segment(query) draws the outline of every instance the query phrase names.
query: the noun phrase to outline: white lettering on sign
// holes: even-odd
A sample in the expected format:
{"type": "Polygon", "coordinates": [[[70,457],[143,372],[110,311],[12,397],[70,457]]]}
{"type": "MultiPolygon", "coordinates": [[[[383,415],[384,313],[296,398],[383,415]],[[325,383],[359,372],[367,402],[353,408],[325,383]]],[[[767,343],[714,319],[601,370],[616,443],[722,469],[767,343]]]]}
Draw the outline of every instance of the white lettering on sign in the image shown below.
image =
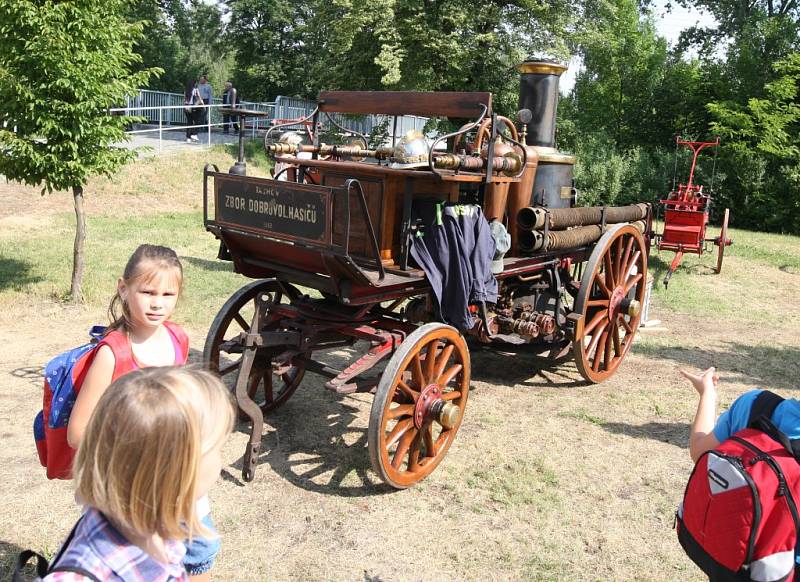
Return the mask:
{"type": "Polygon", "coordinates": [[[225,207],[237,210],[244,210],[246,202],[244,197],[227,195],[225,197],[225,207]]]}
{"type": "Polygon", "coordinates": [[[301,222],[317,223],[317,211],[315,206],[311,204],[307,204],[303,207],[289,206],[274,199],[268,200],[261,200],[247,199],[247,211],[272,217],[293,220],[301,222]]]}

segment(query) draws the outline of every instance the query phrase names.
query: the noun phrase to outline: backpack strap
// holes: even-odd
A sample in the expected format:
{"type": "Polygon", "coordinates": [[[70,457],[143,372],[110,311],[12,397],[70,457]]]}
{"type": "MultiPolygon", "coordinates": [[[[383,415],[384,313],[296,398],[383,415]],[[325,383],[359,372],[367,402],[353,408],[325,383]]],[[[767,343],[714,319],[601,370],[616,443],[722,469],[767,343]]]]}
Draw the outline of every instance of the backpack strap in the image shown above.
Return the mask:
{"type": "Polygon", "coordinates": [[[772,415],[779,404],[784,401],[784,398],[768,390],[763,390],[756,398],[752,405],[748,421],[748,428],[756,428],[754,424],[761,416],[771,419],[772,415]]]}
{"type": "Polygon", "coordinates": [[[134,363],[129,340],[126,334],[118,330],[113,330],[105,335],[98,345],[98,350],[101,345],[107,345],[112,351],[115,358],[115,362],[113,376],[114,380],[121,375],[128,372],[134,368],[134,363]]]}
{"type": "Polygon", "coordinates": [[[83,519],[82,515],[74,525],[65,541],[53,561],[52,566],[48,564],[48,561],[40,554],[32,550],[25,550],[18,555],[14,571],[12,577],[12,582],[24,582],[25,578],[22,575],[22,571],[32,558],[36,558],[36,572],[38,578],[43,578],[50,573],[57,572],[71,572],[79,574],[95,582],[101,582],[95,575],[79,567],[68,567],[70,566],[59,567],[56,565],[73,540],[78,527],[83,519]]]}
{"type": "Polygon", "coordinates": [[[49,566],[47,561],[41,554],[29,549],[18,554],[14,571],[11,578],[12,582],[24,582],[25,580],[22,573],[25,567],[32,558],[36,558],[36,573],[38,578],[43,578],[47,575],[49,566]]]}
{"type": "Polygon", "coordinates": [[[789,439],[787,435],[778,429],[771,418],[778,405],[786,399],[770,391],[764,389],[756,398],[752,406],[748,423],[748,427],[762,431],[781,444],[787,452],[800,462],[800,439],[789,439]]]}

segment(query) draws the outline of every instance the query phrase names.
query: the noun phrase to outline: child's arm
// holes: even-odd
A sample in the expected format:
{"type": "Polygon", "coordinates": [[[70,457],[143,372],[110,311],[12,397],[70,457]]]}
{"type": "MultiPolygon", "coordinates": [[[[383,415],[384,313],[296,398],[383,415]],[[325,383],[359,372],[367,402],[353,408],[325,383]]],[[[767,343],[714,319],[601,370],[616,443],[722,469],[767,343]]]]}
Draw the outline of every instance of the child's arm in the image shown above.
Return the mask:
{"type": "Polygon", "coordinates": [[[692,460],[696,462],[702,453],[712,449],[720,444],[713,433],[716,415],[716,387],[718,380],[714,367],[710,367],[700,374],[693,374],[681,369],[678,370],[680,374],[690,381],[700,396],[696,413],[691,428],[689,440],[689,450],[692,460]]]}
{"type": "Polygon", "coordinates": [[[67,439],[70,447],[77,449],[93,412],[100,398],[111,383],[115,364],[115,358],[112,350],[108,345],[103,345],[98,350],[84,380],[69,419],[67,430],[67,439]]]}

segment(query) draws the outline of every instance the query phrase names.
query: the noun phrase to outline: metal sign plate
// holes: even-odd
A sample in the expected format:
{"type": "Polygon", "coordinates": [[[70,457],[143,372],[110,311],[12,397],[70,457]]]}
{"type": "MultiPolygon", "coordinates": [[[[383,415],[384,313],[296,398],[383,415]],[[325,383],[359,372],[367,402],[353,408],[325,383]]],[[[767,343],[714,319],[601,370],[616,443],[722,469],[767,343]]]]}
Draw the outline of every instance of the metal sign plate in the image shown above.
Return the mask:
{"type": "Polygon", "coordinates": [[[333,188],[278,181],[262,178],[215,174],[215,221],[221,225],[235,227],[278,239],[297,240],[323,246],[331,246],[331,229],[333,193],[333,188]]]}

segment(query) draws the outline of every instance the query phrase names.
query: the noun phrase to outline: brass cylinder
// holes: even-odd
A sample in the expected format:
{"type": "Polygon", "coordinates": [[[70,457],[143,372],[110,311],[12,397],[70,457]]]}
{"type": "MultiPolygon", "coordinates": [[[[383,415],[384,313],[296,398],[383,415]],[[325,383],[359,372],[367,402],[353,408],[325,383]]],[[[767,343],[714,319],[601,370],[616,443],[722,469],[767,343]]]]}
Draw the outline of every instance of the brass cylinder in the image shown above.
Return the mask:
{"type": "Polygon", "coordinates": [[[506,205],[510,183],[506,182],[505,183],[491,182],[485,186],[485,191],[483,209],[486,220],[490,222],[493,220],[503,221],[506,210],[506,205]]]}
{"type": "Polygon", "coordinates": [[[518,215],[519,211],[529,205],[538,163],[538,153],[534,146],[525,146],[526,158],[525,168],[519,182],[510,184],[507,200],[507,210],[509,218],[509,233],[511,237],[511,243],[510,256],[515,256],[519,254],[519,242],[520,234],[515,219],[518,215]]]}

